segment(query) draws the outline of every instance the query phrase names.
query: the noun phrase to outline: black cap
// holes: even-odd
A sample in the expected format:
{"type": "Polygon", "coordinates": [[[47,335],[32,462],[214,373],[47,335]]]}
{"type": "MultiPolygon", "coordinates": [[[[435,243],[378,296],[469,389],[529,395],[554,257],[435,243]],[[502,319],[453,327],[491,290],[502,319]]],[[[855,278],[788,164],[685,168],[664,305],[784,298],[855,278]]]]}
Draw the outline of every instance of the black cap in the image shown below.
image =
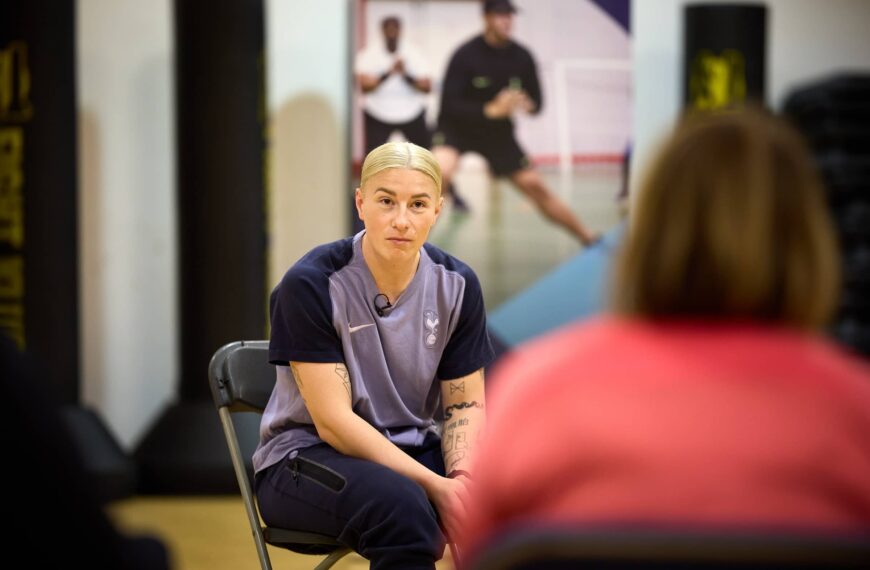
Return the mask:
{"type": "Polygon", "coordinates": [[[508,0],[484,0],[483,5],[483,12],[488,13],[492,12],[499,13],[516,13],[517,11],[516,7],[508,0]]]}

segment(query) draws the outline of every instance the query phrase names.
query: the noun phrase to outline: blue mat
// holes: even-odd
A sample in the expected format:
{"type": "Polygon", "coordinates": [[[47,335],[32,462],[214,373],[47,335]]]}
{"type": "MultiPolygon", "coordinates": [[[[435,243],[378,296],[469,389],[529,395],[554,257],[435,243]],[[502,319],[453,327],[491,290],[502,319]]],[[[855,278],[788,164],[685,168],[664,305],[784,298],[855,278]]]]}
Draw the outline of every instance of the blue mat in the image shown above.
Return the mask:
{"type": "Polygon", "coordinates": [[[503,341],[511,347],[567,324],[600,313],[606,306],[606,289],[613,257],[624,230],[624,223],[606,234],[600,242],[582,251],[528,288],[503,304],[488,316],[489,327],[503,341]]]}

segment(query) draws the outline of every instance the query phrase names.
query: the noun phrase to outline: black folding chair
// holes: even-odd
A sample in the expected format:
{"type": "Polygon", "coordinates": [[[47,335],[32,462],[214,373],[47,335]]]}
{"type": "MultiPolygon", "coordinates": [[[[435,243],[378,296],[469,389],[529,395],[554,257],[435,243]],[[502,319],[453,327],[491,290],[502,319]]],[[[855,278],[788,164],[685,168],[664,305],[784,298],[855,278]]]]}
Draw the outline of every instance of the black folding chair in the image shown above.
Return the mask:
{"type": "Polygon", "coordinates": [[[630,570],[698,569],[711,570],[832,570],[870,568],[870,538],[857,536],[798,535],[668,529],[664,530],[608,528],[529,527],[513,528],[491,539],[468,567],[472,570],[552,570],[585,569],[630,570]]]}
{"type": "Polygon", "coordinates": [[[209,382],[215,404],[219,414],[229,449],[262,569],[271,570],[271,563],[266,547],[266,543],[304,554],[329,554],[314,569],[320,570],[329,568],[352,550],[336,542],[335,538],[314,533],[262,526],[231,414],[239,412],[254,412],[262,414],[276,381],[275,367],[268,362],[268,341],[238,341],[224,346],[215,353],[209,365],[209,382]]]}

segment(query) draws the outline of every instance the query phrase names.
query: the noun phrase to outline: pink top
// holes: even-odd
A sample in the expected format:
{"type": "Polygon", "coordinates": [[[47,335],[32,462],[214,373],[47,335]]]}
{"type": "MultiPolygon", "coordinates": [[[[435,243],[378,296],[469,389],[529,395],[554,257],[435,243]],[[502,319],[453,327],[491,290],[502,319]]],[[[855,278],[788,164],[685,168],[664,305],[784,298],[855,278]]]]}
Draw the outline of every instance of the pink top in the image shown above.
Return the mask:
{"type": "Polygon", "coordinates": [[[489,384],[488,424],[477,458],[466,529],[459,543],[471,555],[493,532],[516,522],[619,523],[740,526],[788,529],[870,530],[870,368],[819,338],[779,328],[749,324],[644,323],[605,318],[565,329],[524,347],[499,368],[489,384]]]}

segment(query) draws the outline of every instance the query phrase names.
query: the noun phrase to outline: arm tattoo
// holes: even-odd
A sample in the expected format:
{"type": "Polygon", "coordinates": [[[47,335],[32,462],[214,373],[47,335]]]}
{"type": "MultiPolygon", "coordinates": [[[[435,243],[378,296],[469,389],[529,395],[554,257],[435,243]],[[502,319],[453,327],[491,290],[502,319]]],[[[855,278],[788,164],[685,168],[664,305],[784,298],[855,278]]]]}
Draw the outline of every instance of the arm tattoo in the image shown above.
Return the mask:
{"type": "Polygon", "coordinates": [[[299,390],[299,394],[302,399],[304,404],[307,406],[307,401],[302,393],[303,385],[301,375],[298,370],[297,366],[295,366],[291,361],[290,366],[293,377],[297,385],[299,390]]]}
{"type": "Polygon", "coordinates": [[[466,452],[464,451],[455,451],[446,455],[445,461],[446,465],[446,469],[448,473],[453,470],[460,461],[465,458],[466,452]]]}
{"type": "Polygon", "coordinates": [[[349,378],[349,373],[345,365],[341,363],[337,363],[334,371],[336,375],[340,378],[348,394],[349,398],[352,398],[351,391],[351,386],[349,378]]]}
{"type": "Polygon", "coordinates": [[[303,387],[303,383],[301,378],[301,374],[300,374],[296,365],[294,365],[291,361],[290,365],[292,374],[296,382],[301,389],[303,387]]]}
{"type": "Polygon", "coordinates": [[[444,412],[445,416],[445,421],[451,419],[453,414],[453,411],[456,410],[472,408],[478,408],[483,409],[484,405],[475,401],[470,402],[461,402],[447,407],[444,412]]]}
{"type": "Polygon", "coordinates": [[[443,438],[443,448],[445,452],[453,449],[454,436],[452,430],[443,438]]]}
{"type": "Polygon", "coordinates": [[[468,443],[466,437],[466,431],[456,432],[455,447],[457,450],[466,449],[468,448],[468,443]]]}
{"type": "Polygon", "coordinates": [[[464,393],[465,393],[465,382],[463,381],[457,384],[452,382],[449,383],[450,390],[451,395],[458,391],[464,393]]]}

